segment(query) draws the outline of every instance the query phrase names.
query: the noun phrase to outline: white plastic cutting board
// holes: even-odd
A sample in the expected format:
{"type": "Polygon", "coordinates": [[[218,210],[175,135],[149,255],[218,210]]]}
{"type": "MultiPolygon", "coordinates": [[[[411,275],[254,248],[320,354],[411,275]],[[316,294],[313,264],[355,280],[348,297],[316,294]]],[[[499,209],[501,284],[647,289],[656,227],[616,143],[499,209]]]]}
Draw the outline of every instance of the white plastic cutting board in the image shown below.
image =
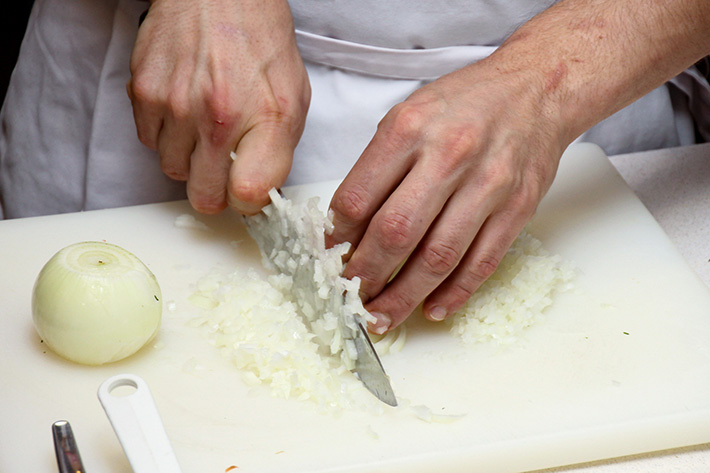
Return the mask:
{"type": "MultiPolygon", "coordinates": [[[[576,290],[560,295],[541,321],[516,346],[504,348],[485,345],[464,349],[439,325],[421,321],[410,325],[409,340],[401,353],[382,357],[400,402],[430,406],[434,413],[465,414],[459,421],[445,424],[423,422],[406,409],[388,410],[383,416],[355,410],[338,416],[320,412],[309,402],[272,398],[267,391],[245,387],[237,370],[214,351],[201,332],[184,324],[200,312],[186,301],[195,282],[213,268],[260,267],[260,257],[238,217],[228,211],[217,217],[195,216],[211,230],[177,228],[175,218],[192,210],[181,202],[0,222],[0,454],[0,472],[56,471],[50,425],[58,419],[70,420],[88,473],[123,473],[131,470],[95,395],[102,380],[126,371],[143,377],[149,385],[184,472],[221,473],[234,466],[233,472],[517,472],[710,441],[710,292],[691,271],[667,237],[596,146],[579,144],[566,152],[555,184],[540,207],[531,231],[552,251],[577,264],[576,290]],[[45,262],[62,247],[80,240],[106,240],[131,250],[149,266],[161,283],[166,308],[159,339],[128,360],[100,368],[80,366],[61,360],[43,347],[31,323],[30,296],[34,279],[45,262]]],[[[333,183],[290,189],[293,195],[330,195],[333,183]]]]}

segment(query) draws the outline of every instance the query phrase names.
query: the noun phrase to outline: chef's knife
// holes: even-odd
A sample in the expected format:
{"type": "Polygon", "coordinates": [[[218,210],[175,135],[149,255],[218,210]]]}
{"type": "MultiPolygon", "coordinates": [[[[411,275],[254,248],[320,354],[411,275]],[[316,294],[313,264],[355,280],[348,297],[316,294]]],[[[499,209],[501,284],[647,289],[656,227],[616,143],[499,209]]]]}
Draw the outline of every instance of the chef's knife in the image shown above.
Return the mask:
{"type": "MultiPolygon", "coordinates": [[[[274,206],[274,211],[246,218],[247,229],[258,243],[263,256],[270,261],[273,266],[284,273],[294,275],[294,271],[307,274],[315,268],[319,252],[299,245],[298,254],[294,254],[294,245],[283,245],[283,238],[299,238],[298,230],[304,226],[297,216],[295,222],[290,215],[281,215],[280,208],[291,207],[283,201],[279,207],[274,206]],[[300,262],[292,267],[284,262],[290,259],[281,257],[283,252],[290,252],[291,260],[300,262]],[[274,227],[281,232],[278,236],[274,235],[274,227]]],[[[344,339],[352,341],[356,350],[353,372],[370,392],[382,401],[391,406],[397,405],[389,379],[384,370],[366,330],[352,313],[342,312],[347,305],[343,299],[336,295],[329,299],[331,313],[339,314],[339,328],[344,339]]],[[[303,285],[308,277],[293,277],[294,293],[306,293],[313,291],[313,287],[303,285]]],[[[270,194],[272,199],[285,199],[278,191],[272,190],[270,194]]],[[[333,289],[337,295],[338,290],[334,285],[333,289]]]]}

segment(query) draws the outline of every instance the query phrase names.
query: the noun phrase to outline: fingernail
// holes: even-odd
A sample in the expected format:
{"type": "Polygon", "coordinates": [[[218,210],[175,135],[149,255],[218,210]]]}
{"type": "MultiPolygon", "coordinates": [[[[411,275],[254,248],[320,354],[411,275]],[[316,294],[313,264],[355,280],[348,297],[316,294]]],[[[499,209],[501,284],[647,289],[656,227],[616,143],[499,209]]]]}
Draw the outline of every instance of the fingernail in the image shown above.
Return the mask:
{"type": "Polygon", "coordinates": [[[387,332],[392,322],[391,318],[386,314],[375,312],[370,313],[377,319],[375,323],[370,325],[370,330],[377,335],[381,335],[387,332]]]}
{"type": "Polygon", "coordinates": [[[429,317],[431,320],[438,321],[442,321],[446,318],[447,314],[447,312],[445,308],[441,306],[434,306],[429,312],[429,317]]]}

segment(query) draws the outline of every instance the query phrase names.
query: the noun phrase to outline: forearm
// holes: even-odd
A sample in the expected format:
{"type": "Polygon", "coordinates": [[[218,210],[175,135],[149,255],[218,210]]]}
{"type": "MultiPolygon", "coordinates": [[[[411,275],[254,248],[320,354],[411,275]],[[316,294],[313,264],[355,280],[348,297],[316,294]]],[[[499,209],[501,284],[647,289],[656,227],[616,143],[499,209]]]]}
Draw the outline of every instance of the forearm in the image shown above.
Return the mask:
{"type": "Polygon", "coordinates": [[[561,126],[565,141],[569,142],[590,127],[659,86],[710,52],[710,2],[703,0],[564,0],[526,23],[503,44],[496,55],[495,65],[508,73],[525,68],[531,85],[540,96],[543,113],[561,126]]]}

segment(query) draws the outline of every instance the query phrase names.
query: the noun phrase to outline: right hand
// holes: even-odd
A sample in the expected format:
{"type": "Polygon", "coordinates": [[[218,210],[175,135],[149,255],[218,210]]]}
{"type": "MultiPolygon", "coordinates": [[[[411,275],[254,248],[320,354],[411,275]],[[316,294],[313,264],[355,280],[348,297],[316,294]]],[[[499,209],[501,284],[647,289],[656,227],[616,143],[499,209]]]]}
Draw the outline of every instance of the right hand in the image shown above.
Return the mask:
{"type": "Polygon", "coordinates": [[[139,30],[130,63],[132,78],[126,86],[133,108],[139,140],[147,146],[158,151],[162,170],[173,179],[187,181],[188,198],[195,210],[215,214],[230,205],[244,214],[256,213],[269,202],[268,190],[283,184],[290,170],[294,150],[301,136],[310,99],[310,87],[305,69],[296,46],[292,17],[286,0],[152,0],[150,9],[139,30]],[[237,157],[234,161],[229,156],[235,150],[237,157]]]}

